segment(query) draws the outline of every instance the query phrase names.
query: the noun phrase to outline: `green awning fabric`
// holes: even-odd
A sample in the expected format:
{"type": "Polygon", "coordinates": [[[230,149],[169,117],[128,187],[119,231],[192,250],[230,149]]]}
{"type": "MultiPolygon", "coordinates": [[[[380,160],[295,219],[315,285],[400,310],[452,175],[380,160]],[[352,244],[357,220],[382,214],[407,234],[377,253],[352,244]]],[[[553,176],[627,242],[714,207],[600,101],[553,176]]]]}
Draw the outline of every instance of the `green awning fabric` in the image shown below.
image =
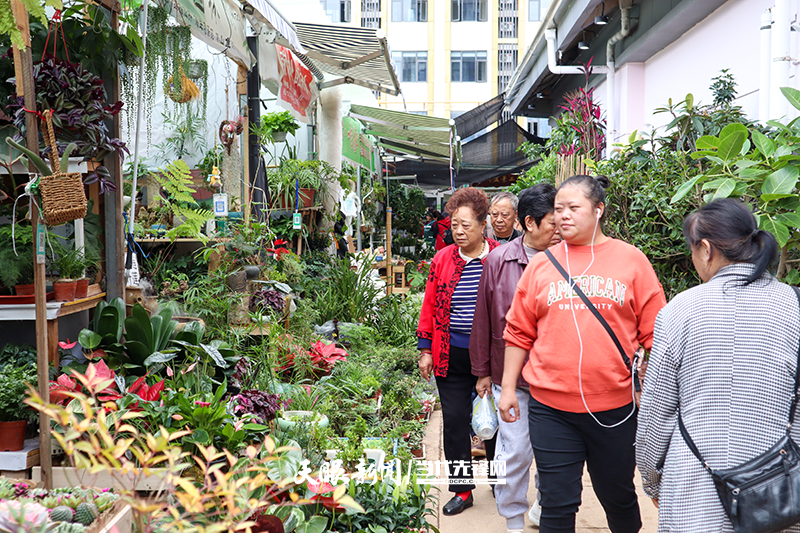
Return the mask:
{"type": "Polygon", "coordinates": [[[406,155],[449,162],[452,152],[454,169],[458,170],[461,158],[461,147],[454,122],[439,118],[359,105],[351,105],[350,116],[359,120],[365,125],[365,132],[376,137],[378,144],[401,155],[406,155]]]}

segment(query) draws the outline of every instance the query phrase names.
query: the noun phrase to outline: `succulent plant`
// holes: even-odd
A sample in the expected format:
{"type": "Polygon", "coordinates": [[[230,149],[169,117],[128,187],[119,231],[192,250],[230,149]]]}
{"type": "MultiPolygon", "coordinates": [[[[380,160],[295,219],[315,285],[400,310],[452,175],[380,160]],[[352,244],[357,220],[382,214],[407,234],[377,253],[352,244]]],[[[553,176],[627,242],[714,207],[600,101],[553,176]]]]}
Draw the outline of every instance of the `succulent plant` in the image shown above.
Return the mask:
{"type": "Polygon", "coordinates": [[[83,502],[78,505],[75,511],[74,520],[79,523],[85,526],[91,525],[100,513],[96,504],[83,502]]]}
{"type": "Polygon", "coordinates": [[[50,513],[50,519],[55,522],[72,522],[74,518],[74,513],[73,509],[67,506],[63,505],[59,505],[53,509],[50,513]]]}
{"type": "Polygon", "coordinates": [[[83,525],[78,523],[73,523],[61,522],[55,529],[51,530],[51,533],[85,533],[87,528],[83,525]]]}

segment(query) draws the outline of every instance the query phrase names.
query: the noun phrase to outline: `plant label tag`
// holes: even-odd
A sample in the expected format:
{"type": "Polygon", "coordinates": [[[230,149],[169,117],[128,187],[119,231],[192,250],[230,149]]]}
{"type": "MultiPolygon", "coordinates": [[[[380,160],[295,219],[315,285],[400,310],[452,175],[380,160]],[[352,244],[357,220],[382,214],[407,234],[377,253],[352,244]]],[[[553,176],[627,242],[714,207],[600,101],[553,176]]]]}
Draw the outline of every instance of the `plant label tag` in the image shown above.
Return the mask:
{"type": "Polygon", "coordinates": [[[213,194],[213,209],[215,217],[228,217],[228,197],[227,193],[213,194]]]}
{"type": "Polygon", "coordinates": [[[294,230],[297,230],[302,229],[302,214],[298,212],[294,213],[293,212],[292,226],[294,230]]]}
{"type": "Polygon", "coordinates": [[[36,262],[38,264],[45,264],[46,260],[46,229],[44,223],[39,223],[37,226],[37,236],[36,241],[37,245],[36,262]]]}
{"type": "Polygon", "coordinates": [[[140,279],[140,270],[139,268],[137,254],[133,252],[132,256],[132,260],[130,272],[128,282],[128,286],[133,286],[138,287],[140,279]]]}

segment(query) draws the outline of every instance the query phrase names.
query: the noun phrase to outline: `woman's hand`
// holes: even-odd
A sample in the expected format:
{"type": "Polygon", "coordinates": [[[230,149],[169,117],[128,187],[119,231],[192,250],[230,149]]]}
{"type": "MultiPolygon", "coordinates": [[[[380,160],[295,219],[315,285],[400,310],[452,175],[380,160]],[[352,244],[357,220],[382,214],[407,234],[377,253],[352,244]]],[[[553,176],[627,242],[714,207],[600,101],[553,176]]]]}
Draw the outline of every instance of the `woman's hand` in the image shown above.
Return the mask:
{"type": "Polygon", "coordinates": [[[491,376],[484,376],[479,378],[478,379],[475,388],[478,395],[479,395],[482,399],[487,392],[492,397],[491,386],[491,376]]]}
{"type": "Polygon", "coordinates": [[[659,508],[659,499],[657,498],[652,498],[651,500],[656,508],[659,508]]]}
{"type": "Polygon", "coordinates": [[[515,390],[513,387],[503,387],[500,400],[498,404],[498,408],[500,412],[502,420],[508,423],[513,423],[520,419],[519,412],[519,405],[515,390]],[[513,409],[513,414],[511,413],[511,409],[513,409]]]}
{"type": "Polygon", "coordinates": [[[433,368],[433,361],[431,352],[422,352],[420,355],[419,361],[418,363],[421,375],[424,380],[429,380],[431,372],[433,368]]]}

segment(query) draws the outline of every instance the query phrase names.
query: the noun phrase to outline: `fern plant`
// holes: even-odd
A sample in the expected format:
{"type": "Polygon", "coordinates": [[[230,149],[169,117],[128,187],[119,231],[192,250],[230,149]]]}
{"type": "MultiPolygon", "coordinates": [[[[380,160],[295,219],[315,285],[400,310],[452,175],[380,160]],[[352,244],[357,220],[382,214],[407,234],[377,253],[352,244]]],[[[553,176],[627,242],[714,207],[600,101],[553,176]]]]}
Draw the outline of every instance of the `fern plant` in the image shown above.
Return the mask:
{"type": "Polygon", "coordinates": [[[185,237],[198,239],[205,243],[208,239],[201,231],[206,222],[214,218],[213,211],[200,208],[192,195],[196,191],[188,165],[184,161],[179,159],[169,164],[165,169],[153,174],[153,177],[166,194],[166,198],[161,196],[161,201],[167,202],[173,215],[182,221],[181,224],[177,225],[166,233],[167,237],[173,240],[179,237],[185,237]]]}

